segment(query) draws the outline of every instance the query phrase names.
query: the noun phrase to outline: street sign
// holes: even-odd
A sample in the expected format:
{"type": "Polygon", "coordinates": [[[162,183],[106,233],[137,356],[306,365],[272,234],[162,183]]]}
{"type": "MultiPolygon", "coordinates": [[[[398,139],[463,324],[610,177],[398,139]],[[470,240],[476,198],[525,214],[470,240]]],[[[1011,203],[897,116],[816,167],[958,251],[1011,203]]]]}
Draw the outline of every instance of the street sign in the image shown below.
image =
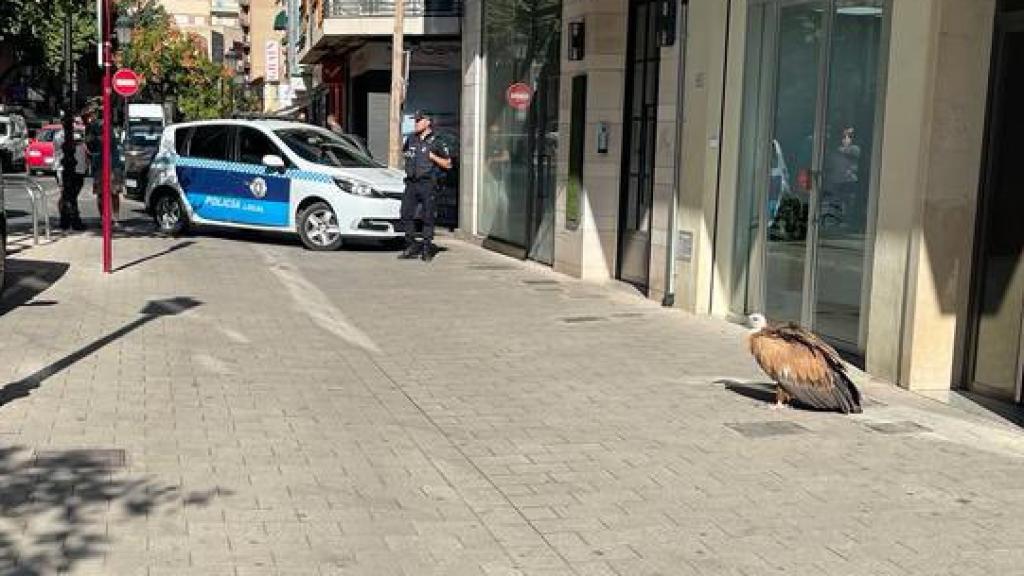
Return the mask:
{"type": "Polygon", "coordinates": [[[126,97],[132,96],[138,92],[140,85],[141,79],[133,70],[125,68],[126,69],[120,69],[113,75],[112,82],[112,87],[115,92],[120,95],[126,97]]]}
{"type": "Polygon", "coordinates": [[[510,84],[506,92],[506,99],[509,106],[517,110],[528,110],[532,99],[533,92],[530,86],[521,82],[510,84]]]}

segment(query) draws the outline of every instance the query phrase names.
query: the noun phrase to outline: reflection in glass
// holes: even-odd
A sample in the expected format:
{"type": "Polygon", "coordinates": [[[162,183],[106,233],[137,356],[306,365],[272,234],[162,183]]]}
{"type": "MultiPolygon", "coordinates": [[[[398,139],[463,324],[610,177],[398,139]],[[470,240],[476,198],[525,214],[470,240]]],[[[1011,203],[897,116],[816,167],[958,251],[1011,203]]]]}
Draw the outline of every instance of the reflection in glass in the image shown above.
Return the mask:
{"type": "Polygon", "coordinates": [[[865,272],[871,244],[869,221],[872,159],[875,136],[884,0],[846,0],[839,3],[833,16],[829,62],[829,93],[825,118],[821,195],[819,199],[815,284],[815,330],[855,348],[859,344],[863,297],[866,292],[865,272]]]}
{"type": "Polygon", "coordinates": [[[553,239],[554,185],[555,177],[554,162],[557,140],[557,107],[560,45],[561,0],[541,0],[525,3],[509,0],[490,0],[484,4],[484,41],[486,57],[486,83],[484,161],[478,215],[478,229],[481,234],[529,249],[531,256],[548,261],[553,239]],[[522,82],[532,89],[532,101],[526,111],[510,107],[506,97],[509,85],[522,82]]]}
{"type": "Polygon", "coordinates": [[[765,291],[765,311],[768,317],[776,321],[801,321],[803,304],[813,152],[818,93],[821,47],[824,33],[823,1],[784,7],[779,10],[778,53],[773,137],[769,144],[770,179],[766,196],[765,291]]]}

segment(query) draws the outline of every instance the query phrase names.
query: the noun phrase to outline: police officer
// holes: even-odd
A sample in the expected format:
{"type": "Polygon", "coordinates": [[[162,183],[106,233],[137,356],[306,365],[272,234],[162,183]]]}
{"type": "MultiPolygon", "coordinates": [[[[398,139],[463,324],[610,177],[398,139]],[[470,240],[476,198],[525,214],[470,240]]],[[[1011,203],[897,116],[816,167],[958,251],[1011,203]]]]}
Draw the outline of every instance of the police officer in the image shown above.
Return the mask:
{"type": "Polygon", "coordinates": [[[425,111],[416,111],[415,116],[415,133],[409,136],[405,143],[403,151],[405,159],[406,186],[401,205],[401,217],[406,243],[405,250],[399,255],[399,259],[412,259],[420,256],[425,261],[430,262],[436,253],[433,243],[435,212],[435,195],[440,169],[450,169],[452,162],[446,146],[436,138],[436,134],[432,131],[433,117],[425,111]],[[420,206],[423,223],[422,242],[416,241],[414,220],[417,206],[420,206]]]}

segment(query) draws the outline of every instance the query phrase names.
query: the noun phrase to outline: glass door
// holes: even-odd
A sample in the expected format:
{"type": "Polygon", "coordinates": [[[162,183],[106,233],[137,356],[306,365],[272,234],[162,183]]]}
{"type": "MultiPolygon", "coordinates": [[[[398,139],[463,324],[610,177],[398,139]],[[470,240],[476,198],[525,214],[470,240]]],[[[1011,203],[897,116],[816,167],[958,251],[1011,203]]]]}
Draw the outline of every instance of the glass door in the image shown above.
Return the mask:
{"type": "Polygon", "coordinates": [[[1020,194],[1021,182],[1015,169],[1021,157],[1018,135],[1024,131],[1024,111],[1019,104],[1024,97],[1024,13],[1000,15],[997,20],[992,93],[989,114],[985,172],[982,188],[982,206],[978,236],[981,244],[977,257],[974,297],[973,341],[974,357],[970,389],[986,395],[1010,401],[1021,401],[1022,323],[1024,316],[1024,235],[1021,231],[1020,215],[1024,210],[1024,196],[1020,194]]]}
{"type": "Polygon", "coordinates": [[[646,290],[649,280],[649,270],[657,117],[657,99],[660,63],[660,49],[657,42],[658,9],[656,0],[630,1],[630,21],[627,73],[626,117],[624,123],[624,133],[618,253],[618,277],[646,290]]]}
{"type": "Polygon", "coordinates": [[[771,321],[791,321],[806,325],[847,351],[860,352],[865,341],[863,312],[868,291],[873,225],[874,156],[877,149],[880,84],[883,74],[885,0],[750,0],[744,103],[743,124],[744,143],[741,154],[734,277],[747,286],[734,284],[731,307],[741,312],[763,311],[771,321]]]}
{"type": "Polygon", "coordinates": [[[826,22],[827,0],[815,0],[779,6],[777,29],[772,127],[769,143],[769,182],[763,208],[766,220],[763,257],[764,291],[764,313],[775,321],[806,322],[808,315],[806,294],[810,292],[810,270],[812,235],[810,215],[814,213],[819,181],[816,175],[820,173],[818,119],[826,22]]]}

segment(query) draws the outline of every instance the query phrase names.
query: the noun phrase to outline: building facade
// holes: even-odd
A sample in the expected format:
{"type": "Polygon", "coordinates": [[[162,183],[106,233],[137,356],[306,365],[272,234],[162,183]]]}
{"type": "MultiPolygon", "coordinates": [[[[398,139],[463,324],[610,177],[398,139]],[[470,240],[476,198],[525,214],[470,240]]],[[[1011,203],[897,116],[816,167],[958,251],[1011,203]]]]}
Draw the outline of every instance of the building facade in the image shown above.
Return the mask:
{"type": "Polygon", "coordinates": [[[1010,223],[1014,203],[1003,168],[1011,152],[1003,151],[1020,64],[1017,29],[1022,1],[1006,0],[547,0],[526,7],[511,0],[466,0],[463,34],[461,234],[498,250],[551,265],[557,271],[585,279],[627,282],[649,298],[696,313],[740,320],[759,311],[775,321],[797,321],[823,335],[873,375],[918,390],[964,388],[1004,400],[1020,402],[1024,289],[1019,270],[1021,232],[1010,223]]]}
{"type": "MultiPolygon", "coordinates": [[[[240,55],[249,47],[247,27],[243,27],[239,0],[160,0],[161,4],[180,30],[194,34],[203,40],[211,59],[215,62],[223,62],[226,52],[237,49],[240,55]]],[[[244,57],[239,60],[244,66],[244,57]]]]}
{"type": "MultiPolygon", "coordinates": [[[[391,40],[394,27],[394,2],[373,0],[303,0],[296,60],[310,71],[309,100],[309,120],[322,124],[327,114],[333,114],[347,131],[365,139],[375,158],[386,159],[388,143],[388,117],[391,83],[391,40]]],[[[462,0],[406,0],[405,5],[404,34],[405,66],[400,72],[408,80],[404,108],[409,116],[417,108],[428,108],[436,114],[439,127],[457,134],[459,130],[460,36],[462,0]]]]}

